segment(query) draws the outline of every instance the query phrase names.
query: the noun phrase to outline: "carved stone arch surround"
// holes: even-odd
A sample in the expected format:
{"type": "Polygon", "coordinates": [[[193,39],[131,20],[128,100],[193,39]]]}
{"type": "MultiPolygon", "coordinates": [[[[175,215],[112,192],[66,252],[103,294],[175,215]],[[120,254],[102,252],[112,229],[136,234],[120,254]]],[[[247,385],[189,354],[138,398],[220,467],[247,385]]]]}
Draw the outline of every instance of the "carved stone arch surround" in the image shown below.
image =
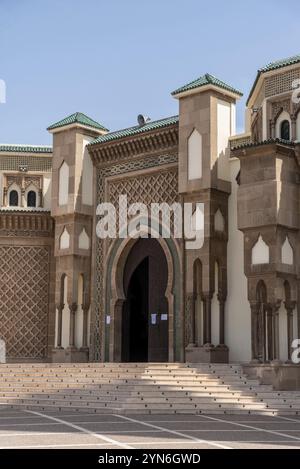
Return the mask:
{"type": "Polygon", "coordinates": [[[279,101],[273,102],[272,105],[272,109],[271,118],[273,123],[275,124],[280,115],[283,111],[286,111],[291,117],[292,112],[291,105],[291,101],[290,96],[289,98],[279,101]]]}
{"type": "MultiPolygon", "coordinates": [[[[104,341],[102,353],[106,360],[113,361],[121,361],[121,318],[123,305],[125,298],[123,286],[123,276],[125,264],[130,251],[138,238],[117,238],[109,248],[106,258],[106,262],[107,268],[104,282],[105,300],[105,308],[106,314],[109,311],[111,317],[110,324],[106,324],[106,317],[103,318],[104,322],[103,326],[104,330],[104,341]]],[[[180,258],[179,247],[175,239],[155,238],[160,245],[165,255],[168,268],[168,277],[167,286],[165,294],[168,304],[169,326],[169,361],[181,361],[183,358],[182,353],[183,331],[184,329],[180,312],[182,299],[180,283],[182,268],[180,258]]],[[[141,219],[141,231],[146,234],[150,234],[150,227],[147,220],[141,219]]],[[[158,226],[155,230],[159,233],[160,228],[158,226]]]]}
{"type": "MultiPolygon", "coordinates": [[[[137,187],[142,186],[139,176],[146,177],[149,171],[161,169],[165,169],[167,165],[176,165],[178,159],[177,148],[171,147],[169,152],[159,150],[155,153],[147,154],[145,158],[142,154],[140,157],[136,156],[126,160],[128,157],[127,153],[122,155],[121,160],[111,165],[102,166],[98,159],[99,155],[97,150],[97,155],[92,155],[94,162],[97,166],[96,179],[96,197],[97,203],[108,201],[110,196],[107,190],[108,186],[108,180],[114,177],[120,178],[124,176],[124,181],[128,177],[136,175],[137,179],[137,187]]],[[[91,319],[91,339],[90,356],[91,360],[104,360],[103,334],[103,330],[105,311],[105,273],[104,264],[107,257],[108,248],[111,243],[94,237],[93,243],[96,257],[94,267],[94,296],[91,319]]],[[[103,157],[106,161],[107,153],[103,157]]],[[[143,198],[139,201],[144,202],[143,198]]],[[[165,198],[169,202],[173,202],[165,198]]]]}

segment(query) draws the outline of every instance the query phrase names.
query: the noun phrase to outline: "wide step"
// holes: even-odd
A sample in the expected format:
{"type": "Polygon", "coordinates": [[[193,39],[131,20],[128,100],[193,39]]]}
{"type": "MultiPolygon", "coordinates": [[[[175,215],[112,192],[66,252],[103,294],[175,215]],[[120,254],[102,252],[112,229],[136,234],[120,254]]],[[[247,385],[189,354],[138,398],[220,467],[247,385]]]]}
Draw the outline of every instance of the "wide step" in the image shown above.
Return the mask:
{"type": "Polygon", "coordinates": [[[69,410],[99,413],[115,412],[126,413],[221,413],[256,413],[300,415],[300,392],[274,392],[270,386],[261,386],[257,380],[247,378],[243,373],[240,364],[214,364],[150,363],[44,364],[10,364],[0,365],[0,407],[48,410],[69,410]]]}

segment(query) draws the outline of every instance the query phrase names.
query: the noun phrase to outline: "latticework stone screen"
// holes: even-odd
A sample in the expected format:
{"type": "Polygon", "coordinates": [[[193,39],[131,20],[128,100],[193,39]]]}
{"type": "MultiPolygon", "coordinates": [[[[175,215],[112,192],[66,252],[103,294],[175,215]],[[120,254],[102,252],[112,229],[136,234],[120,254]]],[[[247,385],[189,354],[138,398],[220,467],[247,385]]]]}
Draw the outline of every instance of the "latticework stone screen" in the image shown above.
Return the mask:
{"type": "Polygon", "coordinates": [[[292,84],[294,80],[300,78],[300,68],[298,69],[290,70],[286,72],[270,77],[266,77],[265,90],[265,96],[268,97],[285,92],[292,90],[292,84]]]}
{"type": "Polygon", "coordinates": [[[0,246],[0,338],[5,339],[7,358],[35,358],[39,359],[45,357],[47,346],[47,325],[49,302],[49,251],[47,247],[20,246],[0,246]]]}

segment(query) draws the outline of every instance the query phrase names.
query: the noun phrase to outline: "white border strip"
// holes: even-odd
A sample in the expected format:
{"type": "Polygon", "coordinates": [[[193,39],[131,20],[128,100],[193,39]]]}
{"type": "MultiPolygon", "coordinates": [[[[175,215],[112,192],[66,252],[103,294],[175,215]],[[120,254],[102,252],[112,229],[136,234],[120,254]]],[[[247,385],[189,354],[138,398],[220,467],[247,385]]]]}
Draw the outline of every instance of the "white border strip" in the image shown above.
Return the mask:
{"type": "Polygon", "coordinates": [[[134,449],[130,446],[108,437],[101,434],[97,434],[82,427],[61,419],[43,414],[39,412],[33,411],[29,411],[29,410],[25,412],[27,412],[56,422],[60,423],[84,433],[107,442],[108,443],[112,445],[127,449],[134,449]]]}
{"type": "Polygon", "coordinates": [[[241,427],[251,429],[260,432],[267,433],[295,440],[300,441],[300,437],[293,436],[291,435],[273,430],[264,429],[250,425],[242,424],[235,421],[221,419],[213,417],[208,416],[204,416],[202,413],[201,416],[206,418],[206,419],[220,422],[238,426],[241,427]]]}
{"type": "Polygon", "coordinates": [[[114,414],[115,416],[128,421],[135,423],[141,424],[148,427],[163,431],[164,432],[179,436],[193,441],[200,444],[206,444],[220,448],[225,449],[232,449],[231,447],[220,444],[209,440],[205,440],[199,439],[178,431],[173,430],[163,427],[148,423],[149,422],[144,422],[131,418],[121,415],[114,414]]]}

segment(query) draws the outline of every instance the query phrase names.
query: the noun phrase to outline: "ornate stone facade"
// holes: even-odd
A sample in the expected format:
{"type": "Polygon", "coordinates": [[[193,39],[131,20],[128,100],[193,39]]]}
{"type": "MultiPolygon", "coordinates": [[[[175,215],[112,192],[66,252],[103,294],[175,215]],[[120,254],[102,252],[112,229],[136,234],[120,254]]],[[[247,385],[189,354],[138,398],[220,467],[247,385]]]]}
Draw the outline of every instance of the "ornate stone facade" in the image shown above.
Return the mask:
{"type": "Polygon", "coordinates": [[[1,293],[0,302],[0,323],[1,337],[5,338],[7,357],[12,358],[45,359],[47,355],[49,302],[49,293],[50,251],[49,247],[25,246],[11,246],[0,246],[1,265],[0,270],[1,293]]]}
{"type": "Polygon", "coordinates": [[[12,212],[7,209],[0,211],[0,256],[1,260],[0,277],[1,292],[0,299],[0,338],[6,342],[6,352],[9,360],[46,360],[50,358],[55,329],[54,303],[53,289],[54,285],[53,258],[53,221],[50,217],[48,212],[22,212],[17,210],[12,212]]]}
{"type": "MultiPolygon", "coordinates": [[[[107,149],[99,151],[93,149],[92,154],[94,162],[103,156],[104,167],[100,162],[97,171],[97,203],[110,202],[117,206],[119,194],[126,195],[129,204],[137,201],[149,205],[153,202],[166,202],[172,204],[178,197],[177,153],[173,143],[176,142],[176,135],[172,127],[171,132],[172,138],[169,137],[169,146],[165,145],[160,151],[161,145],[154,141],[146,147],[153,150],[149,153],[139,153],[136,149],[133,153],[134,159],[129,157],[127,162],[115,164],[113,156],[111,164],[107,166],[107,149]]],[[[105,359],[105,344],[101,341],[102,331],[105,326],[105,316],[104,312],[111,299],[106,299],[105,287],[106,283],[105,267],[108,261],[108,252],[112,240],[105,240],[95,239],[96,250],[94,304],[92,315],[91,330],[93,331],[91,355],[94,360],[105,359]]]]}
{"type": "MultiPolygon", "coordinates": [[[[247,102],[245,133],[235,136],[235,103],[242,93],[208,74],[172,93],[179,102],[179,115],[156,121],[148,121],[139,115],[139,125],[113,133],[81,113],[76,113],[48,127],[53,136],[53,148],[12,146],[0,146],[1,200],[0,218],[1,294],[0,303],[0,325],[10,360],[87,361],[122,361],[131,356],[157,360],[203,362],[243,361],[261,365],[292,361],[292,341],[300,335],[299,233],[300,129],[300,104],[294,95],[300,75],[300,59],[296,57],[265,67],[259,71],[247,102]],[[150,219],[138,211],[129,217],[130,221],[138,220],[141,240],[124,236],[122,230],[113,238],[100,239],[95,232],[102,215],[96,210],[99,204],[106,203],[116,208],[115,217],[119,221],[118,203],[120,195],[127,197],[127,204],[144,204],[148,212],[152,203],[178,204],[182,210],[188,203],[192,208],[189,224],[196,223],[200,203],[203,243],[190,249],[187,235],[155,238],[163,231],[163,215],[150,219]],[[134,350],[134,336],[140,332],[144,340],[137,340],[143,350],[134,350]],[[28,190],[36,192],[36,197],[28,198],[28,190]]],[[[179,215],[171,219],[171,232],[179,215]]]]}

